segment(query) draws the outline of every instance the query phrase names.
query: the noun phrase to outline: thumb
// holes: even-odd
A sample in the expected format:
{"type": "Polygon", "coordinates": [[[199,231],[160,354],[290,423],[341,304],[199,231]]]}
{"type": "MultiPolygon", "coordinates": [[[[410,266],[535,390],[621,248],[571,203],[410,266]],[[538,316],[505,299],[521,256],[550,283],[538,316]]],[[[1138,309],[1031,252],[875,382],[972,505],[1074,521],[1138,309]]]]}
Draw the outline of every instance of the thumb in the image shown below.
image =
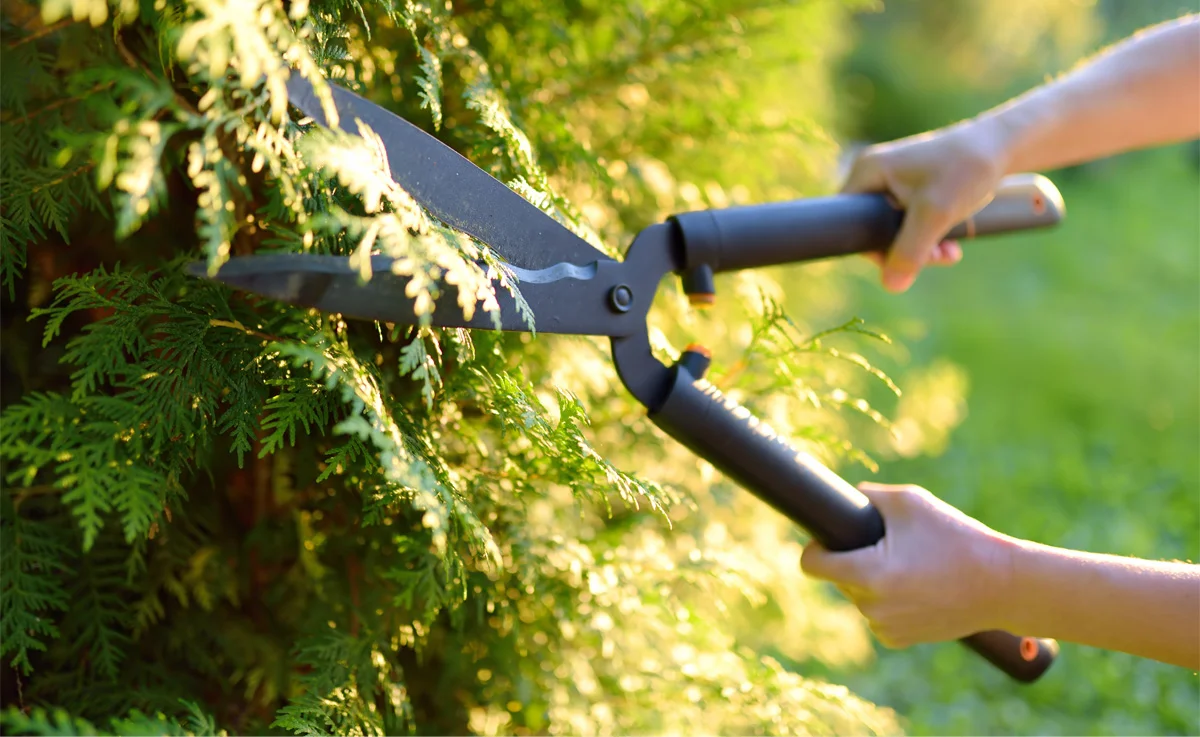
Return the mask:
{"type": "Polygon", "coordinates": [[[907,207],[900,230],[884,261],[882,275],[884,287],[891,292],[903,292],[913,284],[919,271],[928,261],[931,253],[953,225],[951,216],[918,200],[907,207]]]}
{"type": "Polygon", "coordinates": [[[885,527],[889,521],[897,521],[910,517],[915,507],[930,496],[930,492],[921,487],[910,484],[897,485],[862,482],[856,487],[876,508],[884,519],[885,527]]]}
{"type": "Polygon", "coordinates": [[[881,168],[874,164],[872,157],[868,154],[861,154],[853,163],[847,178],[840,191],[844,194],[887,192],[889,188],[886,179],[881,168]]]}
{"type": "Polygon", "coordinates": [[[832,582],[841,586],[856,588],[863,584],[867,572],[875,568],[875,559],[877,545],[844,552],[833,552],[814,541],[805,546],[800,561],[801,570],[811,577],[832,582]]]}

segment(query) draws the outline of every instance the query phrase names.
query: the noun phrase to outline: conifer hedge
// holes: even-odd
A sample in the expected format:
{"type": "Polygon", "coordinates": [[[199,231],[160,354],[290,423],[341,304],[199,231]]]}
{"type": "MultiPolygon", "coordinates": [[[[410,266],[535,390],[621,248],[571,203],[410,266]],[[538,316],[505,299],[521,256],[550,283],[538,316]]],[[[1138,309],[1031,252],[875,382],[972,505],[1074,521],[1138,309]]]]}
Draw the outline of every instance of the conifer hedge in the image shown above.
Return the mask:
{"type": "MultiPolygon", "coordinates": [[[[455,0],[437,5],[389,0],[4,0],[0,131],[3,333],[0,645],[5,733],[590,734],[664,732],[895,733],[894,715],[810,674],[869,652],[861,624],[797,573],[798,533],[655,430],[621,390],[601,341],[355,322],[262,300],[184,275],[185,263],[274,250],[405,257],[424,295],[457,288],[463,310],[489,309],[489,285],[475,259],[495,255],[433,219],[392,183],[369,130],[358,137],[319,129],[286,105],[286,75],[336,79],[426,128],[604,250],[618,254],[633,231],[674,211],[815,192],[826,186],[831,158],[826,71],[853,2],[455,0]]],[[[722,280],[725,304],[711,316],[689,314],[675,285],[664,286],[654,315],[656,348],[667,358],[697,332],[719,351],[714,380],[825,458],[862,457],[842,440],[840,405],[878,417],[848,393],[860,335],[842,339],[787,313],[788,295],[766,274],[722,280]]]]}

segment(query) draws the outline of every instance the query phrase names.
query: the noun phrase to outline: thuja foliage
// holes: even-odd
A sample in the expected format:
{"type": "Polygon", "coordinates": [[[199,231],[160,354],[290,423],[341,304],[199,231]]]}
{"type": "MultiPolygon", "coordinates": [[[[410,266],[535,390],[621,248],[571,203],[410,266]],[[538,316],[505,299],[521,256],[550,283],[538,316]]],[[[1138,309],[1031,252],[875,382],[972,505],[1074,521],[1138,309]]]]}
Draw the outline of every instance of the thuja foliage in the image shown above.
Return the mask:
{"type": "MultiPolygon", "coordinates": [[[[497,261],[492,251],[436,221],[391,180],[374,132],[343,120],[354,135],[319,128],[287,106],[286,75],[337,80],[424,126],[600,248],[615,253],[635,229],[672,211],[796,193],[819,187],[832,148],[823,132],[824,70],[849,3],[674,2],[409,2],[342,0],[4,0],[0,156],[4,312],[0,622],[5,730],[32,733],[359,733],[895,732],[893,716],[805,670],[865,656],[863,629],[794,571],[798,533],[652,428],[620,391],[601,341],[354,322],[257,299],[186,275],[184,264],[272,250],[343,254],[370,276],[370,253],[398,256],[420,306],[453,289],[464,312],[496,310],[497,261]]],[[[830,457],[854,451],[839,435],[831,404],[878,414],[836,386],[849,379],[833,365],[866,360],[783,313],[778,283],[760,275],[721,282],[731,299],[711,318],[692,316],[668,288],[656,313],[655,347],[669,358],[689,331],[702,330],[727,356],[713,376],[797,440],[830,457]]]]}

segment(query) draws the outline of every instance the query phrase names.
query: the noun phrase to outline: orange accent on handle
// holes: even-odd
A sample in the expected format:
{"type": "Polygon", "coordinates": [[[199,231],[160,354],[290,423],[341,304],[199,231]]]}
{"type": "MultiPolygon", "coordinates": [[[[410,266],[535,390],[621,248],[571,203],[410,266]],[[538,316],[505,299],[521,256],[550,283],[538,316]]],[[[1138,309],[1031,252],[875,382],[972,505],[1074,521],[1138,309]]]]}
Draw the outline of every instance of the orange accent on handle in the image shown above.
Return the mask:
{"type": "Polygon", "coordinates": [[[692,343],[685,348],[685,352],[692,352],[697,353],[705,357],[711,359],[712,353],[710,349],[698,343],[692,343]]]}
{"type": "Polygon", "coordinates": [[[1028,662],[1034,661],[1038,656],[1040,649],[1037,640],[1031,637],[1022,637],[1020,644],[1020,654],[1023,659],[1028,662]]]}
{"type": "Polygon", "coordinates": [[[1045,212],[1046,206],[1044,198],[1039,194],[1033,196],[1032,205],[1033,212],[1037,215],[1041,215],[1045,212]]]}
{"type": "Polygon", "coordinates": [[[693,307],[702,308],[712,307],[715,302],[715,294],[709,293],[694,293],[688,295],[689,302],[693,307]]]}

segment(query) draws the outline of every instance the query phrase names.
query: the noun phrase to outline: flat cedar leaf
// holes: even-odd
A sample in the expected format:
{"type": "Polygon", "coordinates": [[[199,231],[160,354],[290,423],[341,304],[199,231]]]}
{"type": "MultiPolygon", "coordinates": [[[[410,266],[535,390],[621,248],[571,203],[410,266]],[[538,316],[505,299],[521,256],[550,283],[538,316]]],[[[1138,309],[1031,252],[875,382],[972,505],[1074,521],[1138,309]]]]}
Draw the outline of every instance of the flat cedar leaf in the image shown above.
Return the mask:
{"type": "Polygon", "coordinates": [[[442,123],[442,71],[440,59],[418,41],[417,49],[421,59],[420,70],[417,76],[417,82],[419,89],[419,96],[423,107],[429,110],[435,130],[440,130],[442,123]]]}
{"type": "Polygon", "coordinates": [[[280,392],[266,401],[264,408],[267,413],[261,422],[261,428],[267,434],[260,439],[261,445],[258,456],[262,458],[287,445],[295,446],[297,429],[302,427],[305,434],[319,432],[329,422],[330,412],[328,396],[322,389],[320,384],[307,377],[285,381],[280,392]]]}
{"type": "Polygon", "coordinates": [[[432,407],[434,386],[441,384],[441,378],[435,361],[427,352],[425,346],[425,339],[423,335],[419,334],[401,350],[399,369],[401,376],[409,375],[422,382],[422,394],[427,407],[432,407]]]}
{"type": "Polygon", "coordinates": [[[187,718],[183,723],[189,735],[226,735],[225,730],[219,730],[213,717],[208,713],[196,702],[180,698],[179,703],[186,708],[187,718]]]}
{"type": "Polygon", "coordinates": [[[73,717],[62,709],[47,710],[41,707],[35,707],[27,713],[10,704],[0,712],[0,724],[5,734],[18,734],[56,736],[83,736],[104,734],[103,732],[84,719],[73,717]]]}
{"type": "MultiPolygon", "coordinates": [[[[374,685],[373,647],[369,640],[351,636],[337,630],[328,629],[302,641],[298,645],[297,660],[308,668],[308,673],[300,678],[305,688],[302,694],[280,709],[271,725],[301,735],[317,735],[359,733],[366,734],[384,734],[383,715],[371,697],[374,685]]],[[[399,708],[400,704],[393,701],[384,708],[389,710],[399,708]]]]}
{"type": "Polygon", "coordinates": [[[10,509],[0,518],[0,550],[4,563],[4,575],[0,577],[0,657],[12,656],[11,666],[27,676],[34,670],[28,656],[31,650],[46,651],[46,640],[59,637],[59,631],[53,619],[68,608],[70,599],[60,580],[72,573],[68,563],[74,556],[55,519],[41,520],[29,519],[10,509]]]}
{"type": "Polygon", "coordinates": [[[169,480],[153,470],[129,462],[125,470],[122,483],[114,492],[114,505],[117,512],[121,515],[125,540],[128,544],[144,536],[152,525],[159,517],[165,501],[165,491],[170,485],[169,480]]]}
{"type": "Polygon", "coordinates": [[[317,477],[317,483],[325,481],[332,476],[347,473],[352,469],[360,467],[361,461],[367,457],[367,450],[359,437],[352,437],[347,442],[336,446],[328,452],[324,461],[326,466],[317,477]]]}
{"type": "Polygon", "coordinates": [[[127,716],[112,720],[111,728],[114,733],[134,737],[155,737],[159,735],[177,736],[181,737],[189,734],[179,722],[162,714],[148,715],[133,709],[127,716]]]}
{"type": "Polygon", "coordinates": [[[125,562],[123,552],[119,547],[103,546],[80,558],[75,584],[71,592],[71,606],[61,624],[62,635],[77,658],[85,658],[85,668],[101,680],[113,681],[118,677],[126,657],[126,649],[130,644],[133,625],[125,615],[124,602],[130,592],[125,578],[125,562]]]}

